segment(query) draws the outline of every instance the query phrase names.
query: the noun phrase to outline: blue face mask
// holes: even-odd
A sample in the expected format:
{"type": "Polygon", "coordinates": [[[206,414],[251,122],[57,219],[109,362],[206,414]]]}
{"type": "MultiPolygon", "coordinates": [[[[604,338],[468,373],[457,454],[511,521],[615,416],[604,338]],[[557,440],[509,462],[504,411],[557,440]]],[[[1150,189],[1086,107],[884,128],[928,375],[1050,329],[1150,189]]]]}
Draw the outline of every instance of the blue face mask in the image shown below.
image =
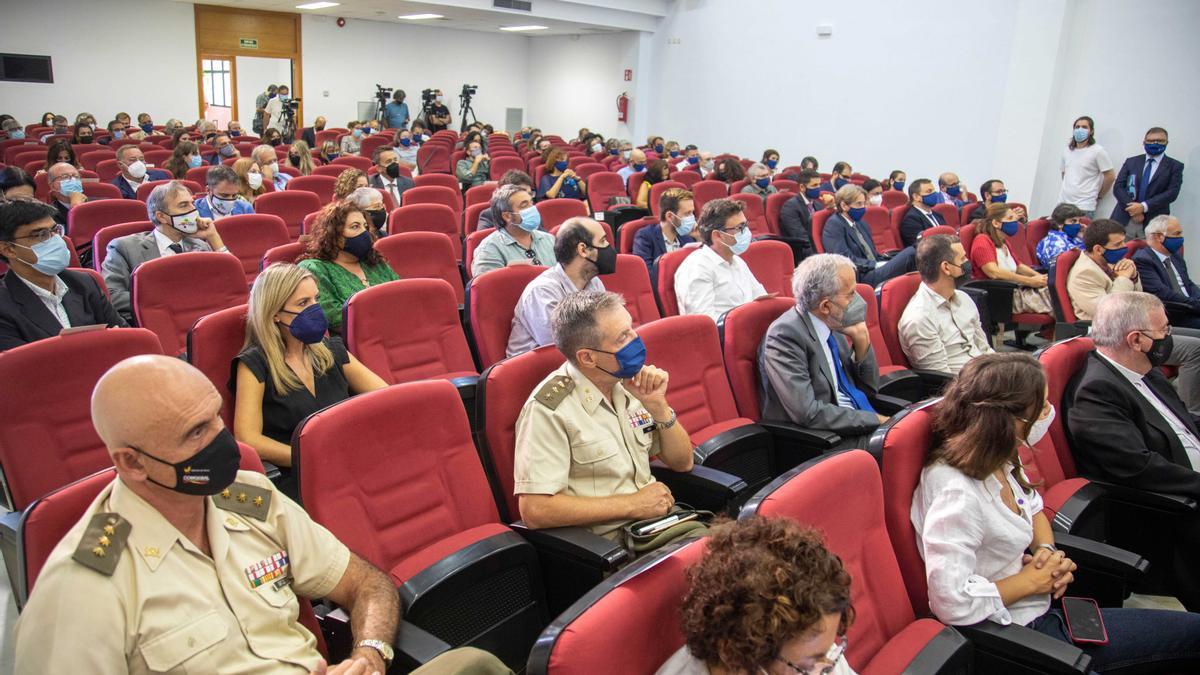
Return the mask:
{"type": "Polygon", "coordinates": [[[665,147],[661,144],[659,144],[654,146],[654,148],[655,152],[659,154],[663,153],[665,147]]]}
{"type": "Polygon", "coordinates": [[[188,159],[188,164],[190,168],[196,168],[201,166],[202,162],[201,156],[197,155],[190,155],[188,159]]]}
{"type": "Polygon", "coordinates": [[[541,224],[541,216],[535,205],[531,206],[519,212],[521,220],[518,226],[529,232],[537,230],[541,224]]]}
{"type": "Polygon", "coordinates": [[[861,221],[867,211],[866,207],[852,207],[848,209],[848,214],[851,220],[856,222],[861,221]]]}
{"type": "Polygon", "coordinates": [[[1015,221],[1003,221],[1001,224],[1001,230],[1006,236],[1011,237],[1016,235],[1019,230],[1019,222],[1014,220],[1015,221]]]}
{"type": "Polygon", "coordinates": [[[810,200],[819,198],[821,190],[819,186],[818,187],[808,188],[805,189],[805,194],[810,200]]]}
{"type": "Polygon", "coordinates": [[[1067,223],[1063,225],[1062,230],[1069,238],[1077,238],[1083,225],[1077,222],[1078,223],[1067,223]]]}
{"type": "Polygon", "coordinates": [[[281,309],[281,313],[291,314],[295,317],[287,328],[293,337],[305,344],[314,344],[322,340],[328,328],[328,322],[319,304],[312,304],[299,313],[281,309]]]}
{"type": "Polygon", "coordinates": [[[611,148],[609,151],[610,156],[615,156],[619,154],[620,152],[619,148],[611,148]]]}
{"type": "Polygon", "coordinates": [[[958,185],[954,185],[946,188],[946,193],[953,197],[958,197],[961,193],[961,187],[958,185]]]}
{"type": "Polygon", "coordinates": [[[363,130],[360,128],[355,128],[352,132],[352,136],[355,138],[359,138],[363,135],[363,130]]]}
{"type": "Polygon", "coordinates": [[[768,168],[775,169],[778,164],[778,160],[774,159],[768,159],[765,163],[768,168]]]}
{"type": "Polygon", "coordinates": [[[234,138],[239,137],[240,137],[241,133],[240,131],[236,130],[232,130],[228,132],[230,136],[234,138]]]}
{"type": "Polygon", "coordinates": [[[942,197],[940,193],[935,192],[922,196],[921,199],[922,203],[928,207],[936,206],[942,202],[942,197]]]}
{"type": "Polygon", "coordinates": [[[112,139],[117,140],[124,138],[125,132],[119,130],[112,132],[112,139]]]}
{"type": "Polygon", "coordinates": [[[70,254],[69,249],[63,237],[56,235],[43,242],[39,242],[31,247],[25,247],[33,251],[37,258],[37,262],[29,263],[32,268],[41,273],[50,276],[56,276],[68,267],[70,260],[70,254]]]}
{"type": "MultiPolygon", "coordinates": [[[[742,255],[748,248],[752,239],[752,233],[747,225],[735,236],[735,243],[730,248],[735,255],[742,255]]],[[[722,233],[724,236],[728,233],[722,233]]]]}
{"type": "Polygon", "coordinates": [[[528,132],[524,132],[521,136],[523,140],[528,140],[530,137],[530,133],[528,132]]]}
{"type": "Polygon", "coordinates": [[[403,138],[400,140],[400,144],[405,147],[410,147],[412,142],[411,138],[403,138]]]}
{"type": "Polygon", "coordinates": [[[1007,193],[1003,193],[1005,194],[993,195],[990,196],[991,203],[1006,203],[1007,199],[1007,193]]]}
{"type": "Polygon", "coordinates": [[[695,165],[699,163],[699,157],[697,156],[692,156],[687,158],[688,163],[692,165],[695,165]]]}
{"type": "Polygon", "coordinates": [[[765,177],[761,178],[755,180],[756,186],[760,188],[765,190],[770,184],[770,179],[765,177]]]}
{"type": "Polygon", "coordinates": [[[599,369],[618,379],[627,379],[639,374],[645,363],[646,349],[641,337],[635,337],[634,339],[616,352],[610,352],[598,349],[592,349],[598,352],[614,355],[618,364],[618,370],[612,372],[602,368],[599,369]]]}
{"type": "Polygon", "coordinates": [[[676,158],[680,155],[679,151],[674,151],[674,150],[669,152],[670,157],[672,158],[676,158]]]}
{"type": "Polygon", "coordinates": [[[1075,128],[1073,131],[1073,138],[1076,143],[1082,143],[1088,140],[1089,135],[1089,131],[1084,128],[1075,128]]]}
{"type": "Polygon", "coordinates": [[[83,187],[81,179],[77,178],[70,178],[60,182],[59,190],[61,194],[69,196],[69,195],[83,192],[83,187]]]}
{"type": "Polygon", "coordinates": [[[1127,251],[1124,247],[1117,249],[1105,249],[1103,255],[1104,259],[1111,265],[1115,265],[1126,257],[1127,251]]]}
{"type": "Polygon", "coordinates": [[[1165,150],[1167,144],[1157,143],[1144,143],[1144,149],[1147,154],[1153,157],[1161,155],[1165,150]]]}
{"type": "Polygon", "coordinates": [[[636,172],[640,172],[645,170],[645,163],[633,163],[632,166],[636,172]]]}
{"type": "Polygon", "coordinates": [[[25,134],[24,130],[17,129],[9,132],[9,139],[25,139],[25,134]]]}
{"type": "Polygon", "coordinates": [[[690,216],[683,217],[675,228],[676,232],[679,236],[688,236],[693,230],[696,223],[696,219],[694,215],[688,215],[690,216]]]}
{"type": "Polygon", "coordinates": [[[281,102],[285,102],[289,100],[290,96],[282,94],[279,94],[278,98],[279,98],[281,102]]]}
{"type": "Polygon", "coordinates": [[[1163,244],[1164,248],[1173,255],[1178,253],[1184,245],[1184,237],[1181,236],[1177,237],[1164,237],[1163,244]]]}
{"type": "Polygon", "coordinates": [[[140,128],[144,133],[149,134],[153,134],[153,127],[152,123],[140,124],[140,128]]]}
{"type": "Polygon", "coordinates": [[[850,183],[850,181],[842,178],[838,177],[834,179],[833,185],[835,189],[839,189],[844,186],[850,183]]]}
{"type": "Polygon", "coordinates": [[[554,165],[556,171],[563,171],[567,169],[568,163],[567,161],[557,161],[554,165]]]}
{"type": "Polygon", "coordinates": [[[892,184],[892,189],[899,191],[901,191],[904,189],[905,183],[904,181],[894,181],[892,184]]]}

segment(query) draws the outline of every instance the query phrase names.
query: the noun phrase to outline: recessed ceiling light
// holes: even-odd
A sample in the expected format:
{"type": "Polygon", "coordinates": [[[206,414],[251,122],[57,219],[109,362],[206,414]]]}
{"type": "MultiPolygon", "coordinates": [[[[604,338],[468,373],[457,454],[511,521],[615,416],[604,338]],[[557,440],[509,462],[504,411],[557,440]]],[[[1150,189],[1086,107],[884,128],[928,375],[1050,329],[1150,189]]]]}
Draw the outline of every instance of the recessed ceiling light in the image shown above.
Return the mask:
{"type": "Polygon", "coordinates": [[[398,17],[399,19],[410,20],[427,20],[444,18],[443,15],[428,13],[423,13],[421,14],[402,15],[398,17]]]}
{"type": "Polygon", "coordinates": [[[524,26],[514,26],[500,27],[500,30],[513,32],[522,31],[535,31],[548,29],[548,26],[534,25],[528,25],[524,26]]]}
{"type": "Polygon", "coordinates": [[[298,5],[295,7],[299,9],[315,10],[338,6],[341,3],[335,2],[319,1],[298,5]]]}

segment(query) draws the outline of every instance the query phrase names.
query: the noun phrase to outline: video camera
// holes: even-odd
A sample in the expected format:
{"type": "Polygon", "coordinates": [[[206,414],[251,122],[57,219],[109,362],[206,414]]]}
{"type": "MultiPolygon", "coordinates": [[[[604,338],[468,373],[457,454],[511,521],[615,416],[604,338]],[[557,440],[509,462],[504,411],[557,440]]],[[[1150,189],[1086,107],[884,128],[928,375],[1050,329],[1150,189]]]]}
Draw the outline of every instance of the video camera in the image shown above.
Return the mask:
{"type": "Polygon", "coordinates": [[[392,97],[393,93],[393,89],[384,87],[380,85],[376,84],[375,98],[379,101],[381,105],[386,104],[392,97]]]}
{"type": "Polygon", "coordinates": [[[478,85],[472,85],[464,84],[461,92],[460,96],[464,98],[468,98],[473,95],[477,93],[478,85]]]}
{"type": "Polygon", "coordinates": [[[290,98],[282,103],[282,112],[285,116],[292,117],[295,115],[302,100],[299,98],[290,98]]]}

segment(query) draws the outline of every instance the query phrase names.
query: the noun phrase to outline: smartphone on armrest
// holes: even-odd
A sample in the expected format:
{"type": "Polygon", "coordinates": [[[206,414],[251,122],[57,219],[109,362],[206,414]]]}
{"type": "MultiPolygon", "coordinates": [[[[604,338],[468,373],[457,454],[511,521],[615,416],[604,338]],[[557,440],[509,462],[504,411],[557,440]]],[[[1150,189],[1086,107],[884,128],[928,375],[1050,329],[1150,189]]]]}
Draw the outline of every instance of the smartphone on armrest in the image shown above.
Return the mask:
{"type": "Polygon", "coordinates": [[[1107,644],[1108,638],[1100,610],[1096,602],[1090,598],[1070,597],[1063,597],[1062,602],[1062,607],[1066,620],[1068,633],[1073,642],[1083,644],[1107,644]]]}

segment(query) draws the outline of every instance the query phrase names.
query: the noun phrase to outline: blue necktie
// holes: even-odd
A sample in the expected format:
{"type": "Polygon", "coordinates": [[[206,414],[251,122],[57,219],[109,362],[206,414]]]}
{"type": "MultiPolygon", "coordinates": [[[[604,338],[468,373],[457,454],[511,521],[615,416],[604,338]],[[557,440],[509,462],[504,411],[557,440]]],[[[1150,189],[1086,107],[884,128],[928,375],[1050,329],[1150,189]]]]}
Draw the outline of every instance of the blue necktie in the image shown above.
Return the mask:
{"type": "Polygon", "coordinates": [[[853,384],[845,372],[841,363],[838,342],[832,332],[827,340],[834,362],[839,391],[847,395],[853,402],[856,409],[875,412],[865,394],[853,384]]]}
{"type": "Polygon", "coordinates": [[[1139,185],[1138,198],[1139,201],[1145,201],[1145,197],[1147,190],[1148,184],[1151,178],[1151,174],[1153,166],[1155,160],[1148,158],[1146,162],[1142,178],[1141,184],[1139,185]]]}

